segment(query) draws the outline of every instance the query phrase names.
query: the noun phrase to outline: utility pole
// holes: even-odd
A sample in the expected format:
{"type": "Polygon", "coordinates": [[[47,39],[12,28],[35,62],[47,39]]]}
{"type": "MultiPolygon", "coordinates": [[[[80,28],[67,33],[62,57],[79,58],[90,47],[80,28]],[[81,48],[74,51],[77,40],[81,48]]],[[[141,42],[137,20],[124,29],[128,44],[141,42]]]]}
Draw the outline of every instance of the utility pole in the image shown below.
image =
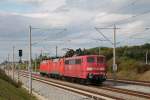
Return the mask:
{"type": "Polygon", "coordinates": [[[37,72],[37,55],[36,53],[35,65],[35,72],[37,72]]]}
{"type": "Polygon", "coordinates": [[[12,68],[13,74],[12,72],[13,75],[12,76],[14,81],[14,70],[15,66],[14,57],[14,51],[15,47],[13,45],[13,64],[12,68]]]}
{"type": "Polygon", "coordinates": [[[9,57],[10,55],[8,53],[8,65],[7,66],[8,74],[9,76],[9,57]]]}
{"type": "Polygon", "coordinates": [[[57,51],[58,47],[56,45],[56,59],[57,57],[57,51]]]}
{"type": "Polygon", "coordinates": [[[146,62],[144,63],[148,64],[148,51],[147,49],[146,53],[145,57],[146,55],[146,60],[145,58],[146,62]]]}
{"type": "Polygon", "coordinates": [[[116,58],[116,29],[120,29],[121,28],[116,28],[116,26],[115,24],[113,28],[95,28],[105,39],[113,45],[113,65],[112,66],[113,72],[112,76],[114,81],[114,85],[116,85],[116,80],[117,78],[116,73],[117,69],[116,58]],[[97,29],[113,29],[114,30],[113,35],[113,42],[109,39],[100,31],[97,29]]]}
{"type": "Polygon", "coordinates": [[[107,41],[108,40],[100,39],[93,39],[97,41],[96,42],[100,41],[101,45],[98,47],[98,53],[100,56],[101,52],[101,48],[103,43],[103,41],[107,41]]]}
{"type": "Polygon", "coordinates": [[[100,40],[101,42],[101,47],[99,47],[99,56],[101,53],[101,49],[103,42],[103,41],[107,41],[105,40],[100,40]]]}
{"type": "Polygon", "coordinates": [[[101,48],[99,46],[99,56],[100,54],[100,50],[101,48]]]}
{"type": "Polygon", "coordinates": [[[113,73],[114,85],[116,84],[116,77],[117,79],[116,74],[117,69],[116,60],[116,26],[114,24],[114,28],[113,41],[113,73]]]}
{"type": "Polygon", "coordinates": [[[31,50],[32,52],[31,42],[32,36],[31,38],[32,34],[31,36],[32,28],[33,27],[29,26],[29,64],[28,68],[29,76],[29,92],[31,96],[32,92],[32,65],[31,58],[32,60],[31,55],[32,55],[31,50]]]}
{"type": "Polygon", "coordinates": [[[6,59],[5,68],[5,73],[7,73],[7,66],[8,64],[7,57],[4,59],[6,59]]]}
{"type": "MultiPolygon", "coordinates": [[[[29,93],[32,94],[32,29],[41,29],[39,28],[35,28],[31,27],[31,24],[29,27],[29,64],[28,68],[29,76],[29,93]]],[[[42,55],[42,50],[41,52],[41,57],[42,55]]]]}
{"type": "Polygon", "coordinates": [[[43,55],[43,50],[41,48],[41,58],[43,55]]]}

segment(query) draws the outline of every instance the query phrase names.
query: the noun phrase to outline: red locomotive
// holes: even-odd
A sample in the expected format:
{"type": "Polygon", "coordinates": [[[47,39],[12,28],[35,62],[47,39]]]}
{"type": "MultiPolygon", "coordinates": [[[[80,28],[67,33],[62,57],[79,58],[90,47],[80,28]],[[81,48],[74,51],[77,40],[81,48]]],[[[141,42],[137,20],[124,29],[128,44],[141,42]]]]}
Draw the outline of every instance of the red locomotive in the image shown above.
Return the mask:
{"type": "Polygon", "coordinates": [[[85,82],[89,82],[100,83],[106,80],[106,68],[105,57],[101,55],[85,55],[83,56],[77,56],[66,58],[57,59],[51,60],[45,60],[41,62],[40,67],[40,74],[42,75],[46,75],[50,77],[61,78],[66,78],[72,80],[77,80],[85,82]]]}

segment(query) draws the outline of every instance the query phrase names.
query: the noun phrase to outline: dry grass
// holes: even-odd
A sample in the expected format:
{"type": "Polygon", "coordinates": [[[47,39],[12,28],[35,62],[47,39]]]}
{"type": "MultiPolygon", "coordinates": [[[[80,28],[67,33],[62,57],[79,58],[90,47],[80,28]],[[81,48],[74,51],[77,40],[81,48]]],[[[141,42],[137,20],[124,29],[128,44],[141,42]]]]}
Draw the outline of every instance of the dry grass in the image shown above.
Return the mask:
{"type": "Polygon", "coordinates": [[[140,75],[139,76],[138,80],[146,81],[150,81],[150,71],[148,71],[140,75]]]}
{"type": "MultiPolygon", "coordinates": [[[[145,73],[139,74],[138,74],[134,71],[127,71],[129,72],[125,71],[121,71],[117,73],[117,77],[118,79],[122,79],[135,80],[148,81],[150,81],[150,71],[146,71],[145,73]]],[[[111,73],[107,73],[108,78],[112,78],[112,74],[111,73]]]]}

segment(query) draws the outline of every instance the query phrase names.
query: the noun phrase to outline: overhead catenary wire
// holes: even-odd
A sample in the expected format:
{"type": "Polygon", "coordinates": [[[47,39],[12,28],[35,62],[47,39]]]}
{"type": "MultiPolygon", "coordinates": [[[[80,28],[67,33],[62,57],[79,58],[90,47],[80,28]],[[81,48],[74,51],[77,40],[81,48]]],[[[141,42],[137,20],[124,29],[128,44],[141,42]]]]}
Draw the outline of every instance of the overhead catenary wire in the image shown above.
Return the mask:
{"type": "MultiPolygon", "coordinates": [[[[139,33],[140,32],[136,33],[127,37],[128,38],[121,40],[123,41],[119,41],[119,43],[121,43],[127,41],[127,40],[135,38],[136,37],[133,37],[138,35],[139,37],[139,33]]],[[[144,28],[143,32],[148,31],[150,28],[144,28]]],[[[140,33],[142,33],[141,31],[140,33]]]]}
{"type": "MultiPolygon", "coordinates": [[[[136,4],[139,0],[134,0],[134,1],[122,7],[116,9],[116,10],[109,12],[107,13],[115,12],[119,12],[119,11],[130,7],[136,4]]],[[[108,15],[103,15],[100,17],[104,17],[108,15]]]]}
{"type": "MultiPolygon", "coordinates": [[[[34,45],[44,42],[53,41],[60,41],[58,40],[48,40],[49,38],[47,37],[49,36],[45,37],[37,41],[34,41],[33,44],[34,45]]],[[[62,30],[62,31],[55,33],[58,34],[62,33],[67,30],[66,28],[62,29],[55,28],[58,30],[62,30]]]]}
{"type": "MultiPolygon", "coordinates": [[[[145,11],[139,14],[133,15],[127,18],[120,20],[117,22],[114,23],[116,24],[120,24],[125,22],[134,18],[136,18],[140,16],[142,16],[146,14],[150,13],[150,10],[146,11],[145,11]]],[[[114,25],[115,24],[111,24],[109,25],[104,26],[106,27],[110,27],[114,25]]]]}
{"type": "Polygon", "coordinates": [[[119,10],[125,9],[130,7],[134,5],[139,1],[141,0],[134,0],[134,1],[124,6],[119,8],[116,10],[114,10],[119,12],[119,10]]]}
{"type": "MultiPolygon", "coordinates": [[[[128,37],[131,38],[136,35],[139,35],[139,33],[136,33],[128,37]]],[[[145,28],[143,32],[148,31],[150,28],[145,28]]]]}
{"type": "MultiPolygon", "coordinates": [[[[148,10],[143,12],[135,15],[133,15],[127,18],[120,20],[114,23],[116,24],[120,24],[132,19],[135,18],[142,16],[146,14],[150,13],[150,9],[148,10]]],[[[115,11],[116,12],[124,8],[124,9],[131,6],[136,4],[139,0],[135,0],[126,6],[122,7],[115,11]]],[[[115,24],[110,24],[108,25],[104,26],[106,27],[110,27],[114,25],[115,24]]],[[[106,16],[108,15],[103,15],[106,16]]],[[[98,26],[97,25],[97,27],[98,27],[98,26]]]]}
{"type": "Polygon", "coordinates": [[[102,33],[99,29],[100,28],[96,28],[95,26],[96,31],[101,34],[104,38],[112,44],[113,44],[111,40],[102,33]]]}
{"type": "MultiPolygon", "coordinates": [[[[61,29],[63,31],[58,32],[54,34],[59,34],[65,32],[67,29],[61,29]]],[[[45,38],[43,38],[44,41],[48,40],[48,37],[45,38]]],[[[59,29],[60,30],[60,29],[59,29]]]]}

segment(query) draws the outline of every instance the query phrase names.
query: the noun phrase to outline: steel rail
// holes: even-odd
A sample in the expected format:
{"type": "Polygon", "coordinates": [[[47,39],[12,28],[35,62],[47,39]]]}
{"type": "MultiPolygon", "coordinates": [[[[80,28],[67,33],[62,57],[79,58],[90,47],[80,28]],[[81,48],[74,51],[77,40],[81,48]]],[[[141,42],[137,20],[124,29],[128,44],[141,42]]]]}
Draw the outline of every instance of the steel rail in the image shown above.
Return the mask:
{"type": "MultiPolygon", "coordinates": [[[[150,88],[150,82],[146,81],[141,81],[133,80],[121,79],[117,79],[116,82],[123,83],[131,84],[145,86],[149,86],[150,88]]],[[[112,81],[113,82],[115,80],[111,79],[107,79],[107,81],[112,81]]]]}
{"type": "Polygon", "coordinates": [[[147,93],[136,91],[124,89],[112,87],[107,87],[109,86],[105,87],[106,86],[102,87],[99,88],[103,89],[113,91],[126,94],[136,96],[145,98],[150,99],[150,94],[148,93],[147,93]]]}

